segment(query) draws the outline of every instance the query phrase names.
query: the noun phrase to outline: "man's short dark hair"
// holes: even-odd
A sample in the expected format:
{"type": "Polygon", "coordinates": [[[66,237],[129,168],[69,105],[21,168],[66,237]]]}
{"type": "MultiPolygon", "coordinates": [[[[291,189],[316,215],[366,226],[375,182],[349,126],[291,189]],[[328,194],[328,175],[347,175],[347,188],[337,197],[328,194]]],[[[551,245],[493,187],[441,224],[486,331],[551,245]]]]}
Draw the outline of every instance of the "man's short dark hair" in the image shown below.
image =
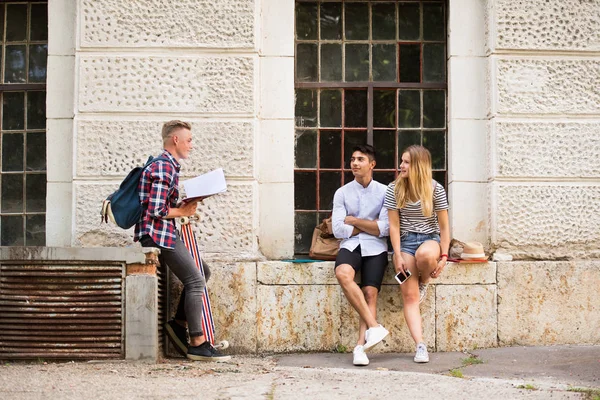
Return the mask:
{"type": "Polygon", "coordinates": [[[372,161],[376,161],[376,152],[374,147],[368,144],[360,144],[362,145],[358,145],[353,148],[352,153],[358,151],[368,156],[369,160],[372,161]]]}

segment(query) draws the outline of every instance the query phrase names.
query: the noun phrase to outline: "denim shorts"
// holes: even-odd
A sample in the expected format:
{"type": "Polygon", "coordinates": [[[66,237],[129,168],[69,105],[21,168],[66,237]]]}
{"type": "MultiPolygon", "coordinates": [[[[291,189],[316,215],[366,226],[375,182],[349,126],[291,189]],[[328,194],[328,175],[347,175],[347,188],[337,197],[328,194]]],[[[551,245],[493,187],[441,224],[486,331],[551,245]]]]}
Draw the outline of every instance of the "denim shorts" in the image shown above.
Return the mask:
{"type": "Polygon", "coordinates": [[[440,243],[440,235],[436,233],[429,234],[425,234],[412,232],[407,232],[401,235],[401,252],[407,253],[413,256],[415,256],[417,250],[425,241],[432,240],[437,241],[435,242],[440,243]]]}

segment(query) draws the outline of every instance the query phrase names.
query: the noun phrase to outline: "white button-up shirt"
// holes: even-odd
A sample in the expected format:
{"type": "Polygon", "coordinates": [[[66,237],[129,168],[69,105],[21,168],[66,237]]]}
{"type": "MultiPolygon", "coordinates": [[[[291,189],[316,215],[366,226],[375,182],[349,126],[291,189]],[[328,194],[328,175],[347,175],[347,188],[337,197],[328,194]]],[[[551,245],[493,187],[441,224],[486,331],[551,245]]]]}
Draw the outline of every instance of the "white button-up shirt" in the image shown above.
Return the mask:
{"type": "Polygon", "coordinates": [[[361,256],[372,256],[380,254],[388,249],[386,238],[389,234],[389,223],[387,210],[383,205],[387,186],[372,180],[366,188],[355,180],[336,190],[333,202],[332,225],[334,236],[343,240],[339,246],[353,252],[359,244],[361,248],[361,256]],[[376,221],[379,228],[379,236],[374,236],[365,232],[361,232],[357,235],[351,236],[355,226],[345,224],[344,220],[347,215],[366,220],[376,221]]]}

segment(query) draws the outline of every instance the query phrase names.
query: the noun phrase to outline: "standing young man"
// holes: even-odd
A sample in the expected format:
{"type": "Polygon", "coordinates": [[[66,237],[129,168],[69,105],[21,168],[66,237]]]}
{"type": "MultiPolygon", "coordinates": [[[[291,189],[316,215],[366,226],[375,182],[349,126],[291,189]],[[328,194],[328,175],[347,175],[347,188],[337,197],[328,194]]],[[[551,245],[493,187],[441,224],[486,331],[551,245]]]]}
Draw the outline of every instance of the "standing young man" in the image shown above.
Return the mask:
{"type": "MultiPolygon", "coordinates": [[[[175,225],[175,218],[194,215],[198,202],[189,202],[178,205],[180,160],[188,158],[192,145],[191,124],[182,121],[174,120],[165,123],[162,128],[163,152],[158,160],[152,163],[143,171],[138,188],[143,211],[141,219],[135,226],[134,241],[140,241],[143,247],[159,247],[161,251],[160,260],[165,263],[184,285],[184,291],[181,296],[176,319],[165,323],[165,332],[178,351],[190,359],[200,361],[225,361],[232,357],[220,354],[206,339],[201,326],[203,292],[206,282],[180,237],[175,225]],[[187,340],[186,324],[189,331],[189,345],[187,340]]],[[[206,280],[210,275],[210,271],[206,270],[206,280]]]]}
{"type": "Polygon", "coordinates": [[[350,163],[354,180],[337,190],[334,196],[332,222],[334,236],[342,240],[335,264],[335,273],[347,299],[360,316],[358,341],[353,353],[353,365],[368,365],[369,361],[365,352],[383,340],[390,333],[376,321],[376,306],[377,298],[388,262],[386,237],[389,231],[387,208],[382,208],[387,187],[371,178],[376,164],[374,148],[368,144],[354,147],[350,163]],[[361,272],[361,289],[354,280],[357,271],[361,272]]]}

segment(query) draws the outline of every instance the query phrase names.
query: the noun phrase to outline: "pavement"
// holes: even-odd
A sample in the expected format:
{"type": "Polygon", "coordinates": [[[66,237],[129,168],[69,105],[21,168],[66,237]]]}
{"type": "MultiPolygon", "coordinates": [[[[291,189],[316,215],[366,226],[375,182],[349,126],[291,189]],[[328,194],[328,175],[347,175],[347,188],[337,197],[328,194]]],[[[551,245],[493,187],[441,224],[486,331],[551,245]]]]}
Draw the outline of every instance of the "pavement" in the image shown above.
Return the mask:
{"type": "Polygon", "coordinates": [[[371,365],[364,367],[353,367],[351,353],[300,353],[280,355],[236,356],[224,363],[193,362],[183,359],[164,359],[157,363],[116,361],[64,362],[39,361],[35,362],[0,361],[0,399],[14,400],[45,399],[251,399],[396,399],[524,399],[581,399],[600,400],[600,346],[552,346],[548,347],[514,347],[474,350],[470,352],[430,353],[430,363],[416,365],[412,360],[413,354],[370,354],[371,365]]]}

